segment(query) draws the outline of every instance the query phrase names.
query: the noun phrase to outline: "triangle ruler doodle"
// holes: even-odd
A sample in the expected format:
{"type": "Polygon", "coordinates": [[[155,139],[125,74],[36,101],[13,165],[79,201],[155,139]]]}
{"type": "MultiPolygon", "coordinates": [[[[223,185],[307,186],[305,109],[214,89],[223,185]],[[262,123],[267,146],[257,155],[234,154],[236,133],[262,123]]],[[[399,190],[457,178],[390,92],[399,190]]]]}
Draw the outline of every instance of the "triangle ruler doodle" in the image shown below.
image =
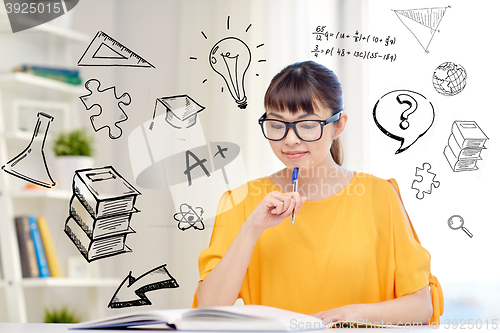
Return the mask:
{"type": "Polygon", "coordinates": [[[91,42],[78,62],[78,66],[114,66],[155,68],[152,64],[102,31],[99,31],[91,42]]]}
{"type": "Polygon", "coordinates": [[[415,37],[427,54],[429,46],[435,34],[438,30],[439,25],[448,8],[451,7],[437,7],[433,8],[410,9],[404,10],[393,10],[401,21],[415,37]]]}

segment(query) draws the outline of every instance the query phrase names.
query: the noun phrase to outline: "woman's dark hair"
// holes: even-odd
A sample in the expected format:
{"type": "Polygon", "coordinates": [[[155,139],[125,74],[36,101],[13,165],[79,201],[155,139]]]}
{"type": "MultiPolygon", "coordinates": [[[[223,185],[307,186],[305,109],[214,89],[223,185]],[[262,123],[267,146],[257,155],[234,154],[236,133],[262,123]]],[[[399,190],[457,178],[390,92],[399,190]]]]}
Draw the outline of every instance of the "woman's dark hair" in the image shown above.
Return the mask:
{"type": "MultiPolygon", "coordinates": [[[[264,105],[267,110],[287,111],[293,114],[300,110],[310,114],[314,113],[314,109],[318,107],[318,103],[332,111],[332,115],[340,112],[343,108],[343,95],[341,85],[335,73],[324,66],[312,61],[307,61],[292,64],[286,67],[273,78],[266,92],[264,99],[264,105]]],[[[332,157],[338,165],[342,165],[343,153],[339,137],[333,141],[330,149],[332,157]]]]}

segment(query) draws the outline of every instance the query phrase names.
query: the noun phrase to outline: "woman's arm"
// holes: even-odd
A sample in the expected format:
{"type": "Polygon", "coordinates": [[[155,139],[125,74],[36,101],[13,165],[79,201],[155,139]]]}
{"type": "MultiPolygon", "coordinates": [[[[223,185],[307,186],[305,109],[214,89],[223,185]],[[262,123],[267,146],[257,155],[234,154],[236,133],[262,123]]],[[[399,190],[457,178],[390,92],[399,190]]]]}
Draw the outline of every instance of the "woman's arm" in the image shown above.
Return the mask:
{"type": "Polygon", "coordinates": [[[255,229],[245,221],[231,245],[219,262],[210,273],[206,276],[204,280],[199,282],[197,292],[198,303],[199,307],[214,306],[233,305],[237,298],[255,245],[262,231],[255,229]]]}
{"type": "Polygon", "coordinates": [[[356,304],[348,305],[316,313],[312,316],[322,319],[325,324],[330,322],[343,321],[360,321],[372,323],[386,324],[388,323],[395,325],[398,323],[403,324],[408,322],[413,323],[417,323],[428,324],[433,312],[431,296],[429,287],[427,286],[415,292],[392,300],[375,303],[356,304]]]}
{"type": "Polygon", "coordinates": [[[258,239],[264,230],[279,224],[295,210],[297,214],[300,210],[301,205],[305,202],[306,198],[300,198],[297,192],[282,193],[275,191],[265,196],[249,217],[243,224],[240,230],[228,249],[221,259],[209,274],[198,284],[197,293],[198,303],[199,307],[233,305],[237,298],[250,261],[253,250],[258,239]]]}

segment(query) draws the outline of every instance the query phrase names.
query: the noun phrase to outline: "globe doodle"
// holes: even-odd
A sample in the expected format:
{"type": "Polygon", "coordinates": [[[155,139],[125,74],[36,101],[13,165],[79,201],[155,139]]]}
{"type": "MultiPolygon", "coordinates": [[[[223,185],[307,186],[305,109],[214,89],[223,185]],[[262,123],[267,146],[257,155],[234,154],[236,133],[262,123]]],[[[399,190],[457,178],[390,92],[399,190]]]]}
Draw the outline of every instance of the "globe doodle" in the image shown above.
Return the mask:
{"type": "Polygon", "coordinates": [[[445,62],[437,67],[433,74],[432,80],[434,87],[438,93],[447,96],[453,96],[461,92],[465,88],[467,76],[465,69],[461,65],[450,62],[445,62]]]}

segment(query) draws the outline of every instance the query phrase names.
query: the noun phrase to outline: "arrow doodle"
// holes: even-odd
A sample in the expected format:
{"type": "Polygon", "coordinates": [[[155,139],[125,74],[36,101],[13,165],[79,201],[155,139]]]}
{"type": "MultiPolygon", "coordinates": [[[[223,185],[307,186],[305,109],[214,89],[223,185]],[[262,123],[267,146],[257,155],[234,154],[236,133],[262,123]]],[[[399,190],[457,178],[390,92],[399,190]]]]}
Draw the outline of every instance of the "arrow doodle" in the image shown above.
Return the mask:
{"type": "Polygon", "coordinates": [[[131,271],[117,289],[108,305],[108,308],[121,308],[133,306],[151,305],[151,302],[144,293],[161,289],[172,288],[177,288],[179,285],[166,269],[166,263],[145,273],[137,278],[134,278],[131,271]]]}

